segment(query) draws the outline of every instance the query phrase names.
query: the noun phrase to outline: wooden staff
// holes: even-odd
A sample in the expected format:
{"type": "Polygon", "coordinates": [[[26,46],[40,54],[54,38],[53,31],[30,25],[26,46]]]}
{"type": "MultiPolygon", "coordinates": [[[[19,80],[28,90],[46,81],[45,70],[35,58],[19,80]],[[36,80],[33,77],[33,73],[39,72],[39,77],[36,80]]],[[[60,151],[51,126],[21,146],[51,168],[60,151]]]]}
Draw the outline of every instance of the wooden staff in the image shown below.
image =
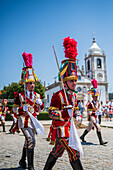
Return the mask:
{"type": "Polygon", "coordinates": [[[26,90],[25,77],[25,72],[24,67],[25,69],[24,64],[23,62],[23,64],[24,76],[24,88],[25,100],[25,105],[26,103],[26,90]]]}
{"type": "Polygon", "coordinates": [[[63,81],[60,70],[57,58],[56,53],[54,47],[55,46],[52,46],[53,48],[54,53],[57,65],[59,72],[61,80],[62,87],[64,91],[65,96],[68,107],[69,105],[69,104],[66,92],[63,81]]]}

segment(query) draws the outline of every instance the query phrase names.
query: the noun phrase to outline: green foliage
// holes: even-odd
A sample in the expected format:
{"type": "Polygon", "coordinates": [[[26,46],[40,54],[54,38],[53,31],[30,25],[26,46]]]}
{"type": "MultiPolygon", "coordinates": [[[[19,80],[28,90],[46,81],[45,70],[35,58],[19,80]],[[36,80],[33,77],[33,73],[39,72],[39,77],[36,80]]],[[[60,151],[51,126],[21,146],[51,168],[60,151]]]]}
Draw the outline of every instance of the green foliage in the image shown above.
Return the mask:
{"type": "Polygon", "coordinates": [[[39,120],[51,120],[48,114],[48,112],[43,112],[41,113],[37,116],[38,121],[39,120]]]}
{"type": "Polygon", "coordinates": [[[113,93],[109,93],[109,100],[113,99],[113,93]]]}
{"type": "Polygon", "coordinates": [[[6,114],[6,121],[11,121],[12,119],[11,115],[10,114],[6,114]]]}
{"type": "Polygon", "coordinates": [[[14,92],[19,92],[23,91],[24,88],[23,85],[21,85],[18,83],[11,82],[13,83],[9,84],[9,86],[4,86],[4,87],[2,91],[2,95],[1,93],[0,98],[3,98],[1,99],[5,98],[10,99],[14,99],[14,92]]]}
{"type": "Polygon", "coordinates": [[[9,103],[8,101],[7,106],[11,112],[12,106],[13,108],[13,103],[9,103]]]}
{"type": "MultiPolygon", "coordinates": [[[[37,118],[39,120],[50,120],[52,119],[48,116],[48,112],[43,111],[43,112],[38,115],[37,118]]],[[[8,121],[12,120],[11,115],[10,114],[6,114],[6,120],[8,121]]]]}
{"type": "MultiPolygon", "coordinates": [[[[11,82],[13,83],[9,84],[9,86],[4,86],[3,90],[1,90],[2,94],[0,94],[0,98],[3,99],[5,98],[10,99],[14,99],[14,92],[19,92],[19,93],[23,91],[24,91],[24,86],[18,83],[11,82]]],[[[41,83],[39,82],[37,83],[35,83],[35,91],[41,95],[42,99],[45,97],[45,89],[41,83]]]]}
{"type": "Polygon", "coordinates": [[[45,88],[40,82],[36,82],[38,83],[35,83],[35,90],[34,91],[40,94],[42,99],[45,97],[45,88]]]}

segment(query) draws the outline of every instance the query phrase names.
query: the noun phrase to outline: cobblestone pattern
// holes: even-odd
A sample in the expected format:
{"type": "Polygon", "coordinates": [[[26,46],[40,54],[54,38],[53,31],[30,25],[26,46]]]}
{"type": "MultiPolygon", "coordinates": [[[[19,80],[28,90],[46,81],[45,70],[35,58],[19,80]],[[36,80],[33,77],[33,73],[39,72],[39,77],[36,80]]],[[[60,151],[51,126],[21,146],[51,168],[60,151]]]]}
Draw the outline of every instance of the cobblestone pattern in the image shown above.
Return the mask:
{"type": "MultiPolygon", "coordinates": [[[[109,128],[102,128],[102,133],[103,139],[104,141],[108,141],[108,145],[107,146],[103,146],[99,145],[98,136],[97,138],[96,132],[97,131],[93,130],[87,134],[86,139],[87,143],[82,144],[84,152],[84,157],[81,157],[81,161],[84,168],[84,170],[113,170],[113,129],[109,128]]],[[[13,135],[14,134],[9,134],[8,131],[10,127],[8,125],[6,128],[6,132],[3,133],[2,131],[0,133],[0,170],[2,169],[7,170],[14,170],[18,169],[20,170],[23,168],[18,168],[19,164],[18,163],[20,159],[23,146],[24,142],[24,137],[22,133],[13,135]]],[[[35,170],[43,170],[46,161],[49,154],[53,147],[53,146],[48,144],[45,137],[44,139],[41,135],[37,135],[36,138],[35,156],[34,161],[35,170]]],[[[58,159],[53,169],[54,170],[70,170],[72,169],[69,162],[68,156],[66,151],[65,151],[62,157],[58,159]]],[[[45,134],[46,138],[49,131],[49,127],[44,125],[45,129],[45,134]]],[[[79,136],[83,133],[84,129],[78,129],[78,132],[79,136]]],[[[0,127],[0,131],[1,129],[2,130],[2,127],[0,127]]]]}

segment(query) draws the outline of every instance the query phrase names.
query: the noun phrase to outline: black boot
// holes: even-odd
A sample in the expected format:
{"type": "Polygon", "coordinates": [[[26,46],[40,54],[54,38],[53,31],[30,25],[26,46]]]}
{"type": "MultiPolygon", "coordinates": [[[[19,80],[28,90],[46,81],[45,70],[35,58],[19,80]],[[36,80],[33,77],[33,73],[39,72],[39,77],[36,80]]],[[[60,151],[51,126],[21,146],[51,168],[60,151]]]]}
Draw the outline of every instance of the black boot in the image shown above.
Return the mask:
{"type": "Polygon", "coordinates": [[[5,124],[3,124],[3,132],[7,132],[5,130],[5,124]]]}
{"type": "Polygon", "coordinates": [[[70,162],[71,166],[72,166],[73,170],[83,170],[83,168],[79,158],[77,160],[70,162]]]}
{"type": "Polygon", "coordinates": [[[33,164],[34,164],[33,159],[34,161],[34,149],[27,149],[27,153],[28,165],[28,170],[35,170],[33,164]]]}
{"type": "Polygon", "coordinates": [[[43,170],[51,170],[55,164],[57,159],[58,158],[56,158],[50,153],[46,162],[45,166],[43,170]]]}
{"type": "Polygon", "coordinates": [[[100,145],[104,145],[108,143],[109,142],[103,142],[101,132],[97,132],[97,135],[99,139],[100,145]]]}
{"type": "Polygon", "coordinates": [[[22,156],[19,162],[19,164],[22,168],[26,169],[26,160],[25,162],[26,158],[26,148],[23,147],[22,156]]]}
{"type": "Polygon", "coordinates": [[[82,142],[86,142],[84,139],[84,138],[88,132],[87,129],[86,129],[82,135],[81,137],[80,135],[80,140],[81,138],[82,142]]]}
{"type": "Polygon", "coordinates": [[[15,124],[13,121],[13,124],[12,124],[10,129],[9,130],[10,133],[13,133],[11,132],[15,124]]]}

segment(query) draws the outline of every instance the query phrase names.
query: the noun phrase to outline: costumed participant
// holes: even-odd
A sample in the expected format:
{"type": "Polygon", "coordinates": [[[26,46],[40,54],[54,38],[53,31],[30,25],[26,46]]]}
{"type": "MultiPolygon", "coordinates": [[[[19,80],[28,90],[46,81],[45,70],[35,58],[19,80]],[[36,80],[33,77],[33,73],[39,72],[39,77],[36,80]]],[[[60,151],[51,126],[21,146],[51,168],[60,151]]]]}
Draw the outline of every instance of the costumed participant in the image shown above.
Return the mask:
{"type": "MultiPolygon", "coordinates": [[[[68,152],[70,164],[74,170],[83,170],[83,168],[80,159],[80,151],[83,155],[83,152],[80,140],[76,129],[73,121],[73,117],[76,117],[76,113],[77,101],[75,90],[77,78],[77,67],[76,63],[77,49],[77,42],[69,37],[68,37],[64,39],[63,45],[65,49],[65,56],[67,59],[62,61],[62,67],[58,70],[60,70],[60,77],[62,84],[63,89],[57,92],[52,96],[51,103],[49,109],[49,117],[53,119],[54,121],[54,126],[51,127],[55,130],[55,145],[49,155],[45,165],[44,170],[51,170],[55,164],[57,159],[62,156],[65,150],[68,152]],[[65,83],[65,88],[64,86],[65,83]]],[[[55,52],[54,50],[54,54],[56,54],[55,52]]],[[[58,61],[57,64],[58,66],[58,61]]]]}
{"type": "MultiPolygon", "coordinates": [[[[34,72],[32,65],[33,65],[33,58],[31,53],[25,53],[25,51],[22,55],[25,63],[26,68],[25,66],[22,70],[21,83],[24,83],[24,92],[20,93],[19,94],[15,92],[14,95],[15,95],[15,99],[14,103],[13,110],[17,115],[18,117],[18,121],[14,129],[16,130],[16,128],[21,128],[22,131],[25,137],[25,141],[22,153],[22,156],[19,162],[19,164],[22,168],[26,168],[26,157],[27,155],[28,166],[28,170],[34,170],[34,162],[33,164],[34,156],[35,138],[35,134],[40,134],[44,135],[44,128],[41,124],[36,118],[40,111],[43,110],[44,106],[43,102],[42,102],[40,94],[34,92],[35,84],[35,80],[38,81],[38,79],[34,72]]],[[[13,133],[15,132],[12,129],[13,133]]]]}
{"type": "Polygon", "coordinates": [[[111,98],[111,101],[109,103],[109,115],[110,121],[112,121],[113,109],[113,100],[111,98]]]}
{"type": "MultiPolygon", "coordinates": [[[[14,110],[12,109],[10,114],[12,118],[13,123],[12,124],[9,130],[10,133],[12,133],[12,129],[13,129],[18,120],[17,117],[18,117],[16,113],[12,111],[14,110]]],[[[17,127],[16,132],[20,133],[19,129],[17,127]]]]}
{"type": "Polygon", "coordinates": [[[1,121],[2,109],[2,104],[0,102],[0,119],[1,121]]]}
{"type": "Polygon", "coordinates": [[[3,132],[6,132],[5,128],[5,124],[6,114],[8,113],[9,115],[10,112],[8,107],[7,106],[7,99],[3,99],[2,101],[1,112],[0,121],[1,119],[1,124],[3,128],[3,132]]]}
{"type": "Polygon", "coordinates": [[[99,92],[97,88],[97,81],[94,79],[93,78],[91,82],[93,86],[89,92],[88,90],[88,95],[89,93],[93,95],[92,96],[93,100],[89,103],[87,107],[88,112],[89,116],[88,114],[88,119],[89,123],[86,130],[84,132],[80,138],[82,141],[82,142],[86,142],[84,138],[92,128],[93,130],[95,126],[96,128],[97,134],[100,144],[100,145],[104,145],[108,143],[109,142],[103,142],[101,133],[101,129],[99,124],[97,120],[97,117],[99,109],[99,102],[97,101],[99,94],[99,92]]]}
{"type": "Polygon", "coordinates": [[[76,116],[76,120],[81,124],[83,120],[83,118],[80,112],[79,110],[76,116]]]}
{"type": "Polygon", "coordinates": [[[104,113],[103,113],[105,116],[105,118],[108,122],[109,116],[109,103],[110,102],[106,101],[105,110],[104,108],[104,113]]]}

